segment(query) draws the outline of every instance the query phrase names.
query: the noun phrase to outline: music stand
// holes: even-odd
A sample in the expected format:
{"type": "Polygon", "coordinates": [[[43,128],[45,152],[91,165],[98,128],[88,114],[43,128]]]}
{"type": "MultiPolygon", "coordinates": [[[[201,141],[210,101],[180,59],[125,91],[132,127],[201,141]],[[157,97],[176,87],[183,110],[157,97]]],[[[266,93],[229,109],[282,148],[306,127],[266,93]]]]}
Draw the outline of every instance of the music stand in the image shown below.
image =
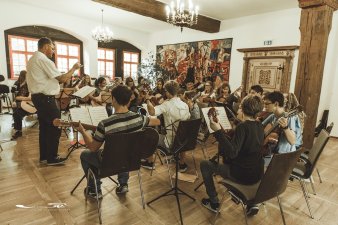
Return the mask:
{"type": "Polygon", "coordinates": [[[84,147],[85,147],[87,146],[79,142],[78,133],[79,133],[78,131],[73,129],[73,132],[76,133],[75,138],[75,143],[71,145],[68,149],[68,155],[67,153],[66,159],[68,159],[68,158],[72,152],[79,148],[84,147]]]}
{"type": "Polygon", "coordinates": [[[188,194],[181,190],[178,186],[178,181],[179,159],[179,153],[186,151],[194,150],[197,143],[197,139],[198,133],[201,123],[201,119],[196,119],[194,120],[180,121],[177,130],[172,147],[169,150],[173,155],[176,162],[176,170],[175,185],[169,190],[148,202],[147,205],[148,205],[161,198],[166,196],[173,195],[176,197],[180,218],[181,224],[183,225],[183,222],[179,198],[179,194],[184,195],[195,201],[195,199],[188,194]]]}

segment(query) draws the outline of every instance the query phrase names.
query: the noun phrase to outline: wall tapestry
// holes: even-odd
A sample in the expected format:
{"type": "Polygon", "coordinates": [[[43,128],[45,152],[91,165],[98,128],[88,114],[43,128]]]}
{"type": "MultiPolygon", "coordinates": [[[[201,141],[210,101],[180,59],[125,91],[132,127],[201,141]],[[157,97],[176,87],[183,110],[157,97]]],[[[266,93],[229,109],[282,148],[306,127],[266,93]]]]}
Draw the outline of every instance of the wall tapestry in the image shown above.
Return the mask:
{"type": "Polygon", "coordinates": [[[213,75],[217,75],[224,81],[229,81],[230,59],[231,58],[232,38],[223,39],[203,41],[164,45],[158,45],[156,51],[156,57],[157,65],[161,71],[162,76],[166,79],[176,79],[180,83],[193,82],[192,78],[199,79],[213,75]]]}

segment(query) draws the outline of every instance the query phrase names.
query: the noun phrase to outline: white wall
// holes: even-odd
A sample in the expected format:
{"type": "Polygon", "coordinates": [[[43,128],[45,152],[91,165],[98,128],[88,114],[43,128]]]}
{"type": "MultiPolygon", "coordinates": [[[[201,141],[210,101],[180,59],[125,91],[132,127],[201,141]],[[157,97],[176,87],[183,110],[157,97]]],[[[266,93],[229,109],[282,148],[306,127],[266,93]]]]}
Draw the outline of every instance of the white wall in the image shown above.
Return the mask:
{"type": "MultiPolygon", "coordinates": [[[[4,30],[20,26],[35,25],[45,26],[57,29],[63,31],[72,35],[83,41],[84,65],[85,72],[93,76],[97,76],[97,42],[91,38],[91,30],[99,24],[95,22],[86,19],[80,18],[65,14],[36,7],[6,0],[0,0],[0,6],[1,10],[0,17],[0,33],[3,33],[0,36],[0,74],[4,74],[6,78],[7,72],[6,56],[3,31],[4,33],[4,30]]],[[[149,34],[129,29],[111,25],[114,34],[114,38],[126,41],[134,45],[143,51],[148,48],[147,44],[149,39],[149,34]]]]}
{"type": "MultiPolygon", "coordinates": [[[[243,65],[243,53],[238,52],[237,49],[242,48],[267,47],[263,45],[264,40],[273,40],[272,46],[287,46],[300,44],[300,33],[299,29],[301,9],[289,9],[275,12],[222,21],[220,32],[215,34],[210,34],[185,28],[181,34],[178,28],[168,31],[153,33],[148,46],[152,47],[148,51],[156,52],[156,45],[171,44],[194,41],[228,38],[233,38],[233,42],[231,58],[230,73],[230,86],[237,87],[241,84],[243,65]]],[[[338,107],[333,108],[333,101],[338,103],[338,97],[332,97],[333,95],[338,96],[338,79],[333,83],[334,78],[338,71],[337,63],[338,49],[337,12],[335,12],[334,19],[330,36],[329,41],[324,73],[320,103],[318,112],[318,118],[320,118],[324,109],[330,109],[330,121],[334,121],[338,126],[338,107]]],[[[293,67],[290,88],[291,93],[294,89],[298,63],[298,51],[296,51],[293,67]]],[[[338,136],[338,127],[332,131],[332,136],[338,136]]]]}

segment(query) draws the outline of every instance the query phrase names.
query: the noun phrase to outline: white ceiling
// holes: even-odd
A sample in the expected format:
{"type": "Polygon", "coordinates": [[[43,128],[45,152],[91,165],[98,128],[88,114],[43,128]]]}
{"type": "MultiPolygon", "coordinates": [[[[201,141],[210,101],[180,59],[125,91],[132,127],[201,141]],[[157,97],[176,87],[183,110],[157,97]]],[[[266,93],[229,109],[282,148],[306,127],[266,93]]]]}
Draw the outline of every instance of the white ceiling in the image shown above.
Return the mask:
{"type": "MultiPolygon", "coordinates": [[[[85,18],[100,23],[101,19],[101,9],[104,9],[104,23],[124,27],[149,33],[173,28],[172,25],[147,17],[142,16],[105,5],[88,0],[11,0],[11,2],[20,2],[25,4],[61,12],[75,16],[85,18]]],[[[298,0],[193,0],[194,4],[199,6],[200,10],[200,14],[219,20],[223,20],[274,11],[293,8],[298,8],[298,0]]],[[[173,0],[160,0],[165,3],[169,3],[173,0]]]]}

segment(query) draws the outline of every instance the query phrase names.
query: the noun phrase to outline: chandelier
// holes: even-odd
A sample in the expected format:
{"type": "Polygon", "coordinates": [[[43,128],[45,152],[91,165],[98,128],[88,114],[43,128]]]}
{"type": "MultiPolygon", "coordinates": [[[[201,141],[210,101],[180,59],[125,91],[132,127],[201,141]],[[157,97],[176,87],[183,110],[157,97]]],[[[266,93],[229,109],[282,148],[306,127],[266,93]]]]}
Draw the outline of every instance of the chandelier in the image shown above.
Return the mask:
{"type": "Polygon", "coordinates": [[[183,31],[183,27],[189,27],[194,25],[197,24],[199,7],[197,6],[193,6],[193,4],[191,0],[189,0],[189,5],[188,10],[185,10],[185,6],[184,1],[176,0],[176,4],[172,1],[170,5],[171,6],[166,5],[166,11],[167,17],[166,19],[168,23],[181,27],[181,32],[183,31]]]}
{"type": "Polygon", "coordinates": [[[112,41],[113,39],[113,33],[108,27],[104,27],[103,24],[103,9],[101,9],[102,14],[101,21],[101,25],[96,27],[92,30],[92,35],[93,39],[99,42],[102,42],[107,43],[112,41]]]}

